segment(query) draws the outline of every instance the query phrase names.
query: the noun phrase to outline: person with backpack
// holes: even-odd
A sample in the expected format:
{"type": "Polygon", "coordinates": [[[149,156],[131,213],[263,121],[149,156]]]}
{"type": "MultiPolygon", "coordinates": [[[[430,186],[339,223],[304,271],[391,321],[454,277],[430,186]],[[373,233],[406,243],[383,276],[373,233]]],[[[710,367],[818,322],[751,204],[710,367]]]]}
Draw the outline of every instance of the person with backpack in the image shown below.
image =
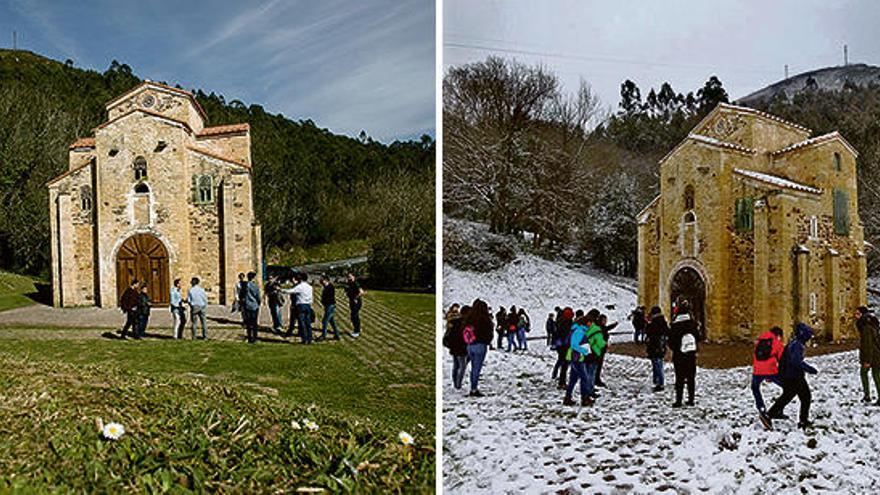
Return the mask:
{"type": "Polygon", "coordinates": [[[581,406],[590,406],[598,396],[595,392],[595,373],[599,358],[606,344],[601,329],[596,323],[599,314],[598,310],[593,309],[585,316],[578,319],[576,324],[572,326],[572,333],[567,358],[570,363],[570,374],[563,405],[575,405],[572,396],[574,387],[580,380],[581,406]]]}
{"type": "Polygon", "coordinates": [[[558,383],[557,388],[561,390],[566,389],[566,380],[568,369],[567,353],[570,343],[570,333],[574,316],[574,312],[571,307],[566,307],[560,314],[559,320],[556,325],[556,331],[554,337],[554,346],[557,353],[557,360],[554,366],[552,376],[552,380],[558,378],[558,383]]]}
{"type": "Polygon", "coordinates": [[[459,310],[456,303],[447,314],[447,329],[443,338],[443,345],[448,348],[453,358],[453,367],[452,374],[454,389],[461,389],[463,380],[467,365],[468,359],[468,344],[473,343],[475,339],[473,327],[464,327],[463,321],[469,313],[471,308],[466,305],[459,310]],[[464,335],[466,328],[468,332],[467,337],[464,335]]]}
{"type": "Polygon", "coordinates": [[[548,318],[545,323],[545,334],[546,346],[551,347],[551,351],[553,348],[553,343],[555,331],[556,321],[554,313],[549,313],[548,318]]]}
{"type": "Polygon", "coordinates": [[[518,315],[517,330],[516,336],[518,348],[521,350],[528,350],[526,334],[530,331],[530,321],[528,316],[524,309],[520,307],[518,315]]]}
{"type": "Polygon", "coordinates": [[[694,405],[696,363],[698,331],[697,324],[690,314],[690,303],[686,300],[682,299],[677,306],[677,312],[669,331],[668,345],[672,352],[672,357],[675,375],[675,401],[671,407],[676,408],[682,407],[682,401],[684,388],[687,384],[688,399],[686,403],[689,407],[694,405]]]}
{"type": "MultiPolygon", "coordinates": [[[[784,347],[782,340],[783,332],[780,327],[775,326],[768,331],[760,335],[755,343],[753,357],[753,371],[751,383],[751,388],[757,409],[762,416],[766,415],[765,404],[760,387],[763,382],[770,382],[782,387],[782,382],[779,376],[779,362],[782,358],[784,347]]],[[[785,419],[780,410],[780,417],[775,419],[785,419]]]]}
{"type": "Polygon", "coordinates": [[[646,354],[652,365],[652,381],[654,385],[653,391],[658,392],[664,390],[664,361],[666,350],[666,343],[669,332],[669,328],[660,306],[655,306],[651,309],[650,316],[650,320],[645,329],[646,354]]]}
{"type": "MultiPolygon", "coordinates": [[[[468,356],[471,364],[470,387],[469,397],[483,397],[482,393],[478,388],[480,376],[488,347],[492,340],[493,326],[487,303],[477,298],[471,306],[469,313],[462,321],[465,328],[470,327],[473,334],[473,340],[467,344],[468,356]]],[[[466,343],[471,333],[463,331],[463,338],[466,343]]]]}
{"type": "Polygon", "coordinates": [[[517,309],[515,306],[511,306],[510,310],[507,317],[506,322],[507,352],[511,352],[511,349],[518,350],[518,346],[515,341],[515,339],[519,322],[519,317],[517,309]]]}
{"type": "Polygon", "coordinates": [[[864,306],[860,306],[856,311],[856,325],[860,338],[859,354],[860,374],[863,392],[863,403],[870,403],[871,399],[868,375],[870,370],[878,397],[875,406],[880,406],[880,323],[874,313],[864,306]]]}
{"type": "Polygon", "coordinates": [[[608,324],[607,319],[607,315],[601,314],[598,319],[597,323],[601,330],[604,339],[606,343],[606,345],[602,352],[598,357],[598,362],[595,375],[595,386],[605,388],[608,386],[601,380],[601,373],[603,368],[605,356],[607,353],[608,346],[610,342],[610,331],[618,326],[618,322],[608,324]]]}
{"type": "Polygon", "coordinates": [[[778,416],[792,399],[797,396],[800,402],[800,409],[798,427],[804,429],[813,425],[809,418],[809,411],[811,403],[811,392],[808,383],[805,378],[805,373],[814,374],[819,373],[816,369],[804,361],[805,346],[813,336],[813,330],[804,323],[798,323],[795,328],[794,335],[784,350],[780,365],[779,373],[783,383],[783,393],[774,403],[766,415],[761,418],[766,429],[772,429],[772,418],[778,416]]]}

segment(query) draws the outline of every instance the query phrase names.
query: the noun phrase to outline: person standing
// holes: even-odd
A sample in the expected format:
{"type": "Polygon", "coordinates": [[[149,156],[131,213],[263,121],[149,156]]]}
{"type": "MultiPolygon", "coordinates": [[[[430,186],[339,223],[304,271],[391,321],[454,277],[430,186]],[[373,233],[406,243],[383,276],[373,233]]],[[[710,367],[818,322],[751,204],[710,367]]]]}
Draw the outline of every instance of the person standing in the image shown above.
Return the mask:
{"type": "Polygon", "coordinates": [[[241,306],[244,317],[247,339],[248,343],[256,343],[258,332],[259,311],[262,299],[259,287],[255,281],[256,277],[256,272],[249,272],[247,275],[247,281],[244,286],[241,299],[241,306]]]}
{"type": "Polygon", "coordinates": [[[296,300],[298,324],[300,329],[300,338],[302,343],[308,345],[312,344],[312,329],[311,320],[313,297],[313,288],[308,282],[308,275],[305,273],[298,273],[296,279],[297,283],[290,291],[296,300]]]}
{"type": "Polygon", "coordinates": [[[186,317],[184,307],[184,302],[181,290],[181,282],[179,278],[173,280],[173,285],[170,291],[170,309],[173,319],[173,339],[182,339],[182,333],[186,323],[186,317]]]}
{"type": "Polygon", "coordinates": [[[353,272],[349,272],[347,276],[347,283],[345,291],[349,301],[350,313],[350,317],[353,328],[351,335],[353,337],[359,337],[361,332],[361,325],[360,312],[362,308],[364,292],[353,272]]]}
{"type": "Polygon", "coordinates": [[[473,303],[467,317],[462,320],[462,324],[466,327],[471,327],[474,335],[474,340],[468,346],[468,357],[471,364],[470,387],[469,397],[483,397],[482,393],[478,388],[481,371],[487,353],[488,347],[492,340],[492,332],[493,326],[489,312],[488,305],[484,301],[477,299],[473,303]]]}
{"type": "Polygon", "coordinates": [[[196,340],[196,322],[199,321],[201,325],[201,335],[200,339],[207,340],[206,327],[206,317],[205,312],[207,305],[207,295],[204,289],[199,285],[200,281],[198,277],[191,278],[191,286],[188,292],[187,298],[187,302],[190,307],[190,312],[192,339],[196,340]]]}
{"type": "Polygon", "coordinates": [[[545,323],[545,337],[547,346],[553,348],[553,341],[555,332],[556,322],[554,313],[549,313],[548,318],[545,323]]]}
{"type": "Polygon", "coordinates": [[[320,279],[322,285],[321,302],[324,309],[324,313],[322,319],[322,337],[318,340],[326,340],[327,332],[328,325],[332,327],[334,335],[334,340],[339,340],[340,338],[335,320],[336,302],[336,292],[335,287],[327,275],[322,275],[320,279]]]}
{"type": "Polygon", "coordinates": [[[283,332],[283,318],[282,309],[285,301],[281,289],[280,282],[277,276],[271,276],[268,281],[265,288],[267,302],[272,320],[273,333],[279,334],[283,332]]]}
{"type": "Polygon", "coordinates": [[[809,418],[809,411],[811,403],[811,392],[808,383],[805,378],[805,373],[817,374],[817,370],[804,361],[805,345],[813,336],[812,328],[803,323],[798,323],[795,328],[794,335],[784,350],[780,373],[783,383],[783,393],[774,403],[768,412],[769,418],[763,423],[767,429],[772,429],[771,418],[779,415],[787,404],[793,399],[795,395],[799,398],[800,404],[799,420],[798,427],[804,429],[813,425],[809,418]]]}
{"type": "Polygon", "coordinates": [[[495,330],[497,334],[497,346],[496,346],[499,351],[502,350],[504,337],[506,333],[507,314],[505,309],[502,305],[499,310],[496,314],[495,324],[495,330]]]}
{"type": "Polygon", "coordinates": [[[558,376],[558,380],[557,389],[565,390],[567,386],[567,377],[569,370],[569,366],[567,356],[570,343],[571,333],[575,314],[572,308],[566,307],[561,313],[556,326],[556,335],[555,339],[557,356],[557,361],[554,366],[552,377],[554,380],[558,376]]]}
{"type": "Polygon", "coordinates": [[[235,285],[233,291],[234,300],[231,309],[231,313],[240,312],[243,325],[246,325],[245,317],[243,309],[243,298],[247,288],[247,284],[244,273],[238,273],[238,280],[235,285]]]}
{"type": "Polygon", "coordinates": [[[466,326],[462,323],[470,312],[470,306],[464,306],[460,311],[455,304],[446,314],[447,328],[443,338],[443,345],[448,348],[453,359],[453,366],[452,373],[453,385],[455,389],[461,389],[468,362],[468,345],[474,342],[476,338],[474,330],[472,326],[466,326]]]}
{"type": "Polygon", "coordinates": [[[598,311],[593,309],[586,315],[578,319],[572,327],[570,342],[567,359],[570,363],[570,374],[563,405],[575,405],[572,396],[575,385],[580,381],[581,406],[591,406],[596,398],[595,389],[595,372],[598,362],[598,357],[604,349],[605,344],[601,329],[595,322],[598,317],[598,311]]]}
{"type": "Polygon", "coordinates": [[[146,330],[150,316],[151,304],[148,292],[148,287],[146,283],[141,284],[140,292],[138,296],[137,309],[138,321],[136,329],[135,339],[140,340],[146,335],[146,330]]]}
{"type": "Polygon", "coordinates": [[[779,365],[784,349],[784,345],[782,341],[783,332],[780,327],[776,326],[761,334],[755,342],[753,357],[753,371],[751,383],[751,388],[756,406],[763,423],[766,412],[763,398],[760,387],[763,382],[767,381],[782,387],[782,382],[778,375],[779,365]]]}
{"type": "Polygon", "coordinates": [[[652,379],[654,386],[653,391],[658,392],[664,390],[664,361],[666,350],[666,342],[669,332],[669,328],[661,309],[659,306],[654,306],[651,310],[651,319],[645,329],[646,351],[647,356],[651,362],[652,368],[652,379]]]}
{"type": "Polygon", "coordinates": [[[670,328],[668,344],[671,349],[675,375],[675,401],[671,407],[677,408],[682,406],[682,402],[684,387],[687,386],[688,399],[686,404],[690,407],[694,405],[696,363],[698,331],[697,325],[690,313],[690,303],[686,300],[682,299],[677,306],[677,313],[670,328]]]}
{"type": "Polygon", "coordinates": [[[138,321],[137,305],[139,294],[139,283],[137,279],[134,279],[129,287],[126,288],[120,298],[119,305],[121,309],[126,316],[126,320],[121,330],[121,338],[125,339],[128,330],[131,330],[132,336],[136,336],[138,321]]]}
{"type": "Polygon", "coordinates": [[[517,308],[512,305],[509,311],[506,322],[507,348],[507,352],[511,352],[511,349],[518,350],[518,346],[515,341],[519,322],[519,317],[517,308]]]}
{"type": "Polygon", "coordinates": [[[525,308],[520,308],[518,314],[517,331],[516,335],[518,348],[521,350],[528,350],[527,339],[526,335],[530,330],[530,321],[528,316],[524,309],[525,308]]]}
{"type": "Polygon", "coordinates": [[[880,323],[874,313],[864,306],[860,306],[856,311],[856,325],[860,338],[859,356],[860,374],[863,392],[863,402],[870,403],[871,399],[868,374],[870,369],[877,394],[877,401],[873,404],[880,407],[880,323]]]}
{"type": "Polygon", "coordinates": [[[641,342],[644,336],[645,328],[647,324],[644,306],[637,306],[629,316],[631,320],[634,331],[634,342],[641,342]]]}
{"type": "Polygon", "coordinates": [[[599,353],[595,376],[595,386],[606,388],[608,386],[601,380],[601,373],[603,368],[605,357],[608,347],[610,344],[610,331],[618,326],[618,322],[608,324],[607,319],[607,315],[601,313],[597,323],[601,330],[605,342],[605,346],[600,355],[599,353]]]}

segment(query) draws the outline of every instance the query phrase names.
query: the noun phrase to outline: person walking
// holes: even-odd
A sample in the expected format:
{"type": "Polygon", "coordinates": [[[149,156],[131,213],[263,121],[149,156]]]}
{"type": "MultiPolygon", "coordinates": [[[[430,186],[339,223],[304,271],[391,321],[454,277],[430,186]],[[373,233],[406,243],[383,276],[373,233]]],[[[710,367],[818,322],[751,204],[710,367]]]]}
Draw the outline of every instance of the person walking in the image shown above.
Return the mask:
{"type": "Polygon", "coordinates": [[[244,286],[241,302],[242,311],[244,315],[247,339],[248,343],[252,344],[257,341],[259,323],[259,311],[262,299],[259,286],[255,281],[257,275],[254,271],[247,273],[247,281],[244,286]]]}
{"type": "Polygon", "coordinates": [[[137,309],[138,321],[134,338],[138,340],[142,339],[146,334],[146,330],[150,315],[151,307],[151,303],[148,292],[148,287],[146,283],[142,283],[140,287],[140,292],[138,296],[137,309]]]}
{"type": "MultiPolygon", "coordinates": [[[[751,388],[757,409],[763,422],[766,415],[765,404],[760,387],[763,382],[770,382],[782,387],[782,381],[779,376],[779,362],[782,358],[784,347],[782,340],[783,332],[780,327],[775,326],[768,331],[761,334],[755,342],[753,354],[753,371],[751,383],[751,388]]],[[[776,419],[785,419],[781,417],[776,419]]]]}
{"type": "Polygon", "coordinates": [[[496,314],[495,324],[495,330],[497,334],[497,348],[500,352],[502,350],[503,346],[504,335],[506,334],[507,322],[507,314],[506,309],[502,306],[496,314]]]}
{"type": "Polygon", "coordinates": [[[205,312],[207,305],[207,295],[205,291],[200,285],[200,279],[194,276],[191,280],[191,286],[187,295],[187,302],[190,307],[191,328],[192,338],[194,341],[196,338],[196,323],[199,322],[201,326],[201,333],[200,340],[207,340],[206,325],[206,317],[205,312]]]}
{"type": "Polygon", "coordinates": [[[461,320],[464,327],[470,327],[473,333],[473,341],[467,345],[468,358],[471,364],[470,385],[469,397],[482,397],[483,393],[479,389],[479,380],[484,362],[487,354],[488,347],[492,340],[492,333],[493,327],[488,307],[485,301],[477,298],[471,306],[469,313],[461,320]]]}
{"type": "Polygon", "coordinates": [[[272,328],[274,333],[279,334],[283,333],[283,316],[282,309],[285,302],[284,296],[281,290],[280,280],[276,275],[269,278],[265,288],[266,298],[272,321],[272,328]]]}
{"type": "Polygon", "coordinates": [[[867,404],[872,402],[869,384],[869,371],[872,376],[877,394],[877,401],[873,404],[880,407],[880,323],[874,313],[865,306],[860,306],[855,310],[856,326],[860,338],[859,353],[860,375],[863,393],[863,402],[867,404]]]}
{"type": "Polygon", "coordinates": [[[530,332],[530,321],[528,316],[524,309],[520,308],[518,313],[517,332],[516,334],[517,338],[517,344],[519,349],[524,351],[528,349],[526,333],[530,332]]]}
{"type": "Polygon", "coordinates": [[[300,273],[296,275],[296,285],[289,291],[296,299],[298,323],[300,330],[300,338],[302,343],[308,345],[312,344],[312,318],[313,288],[308,282],[308,275],[305,273],[300,273]]]}
{"type": "Polygon", "coordinates": [[[507,348],[507,352],[514,350],[518,350],[518,346],[515,341],[519,322],[519,315],[516,306],[511,306],[506,322],[507,348]]]}
{"type": "Polygon", "coordinates": [[[129,287],[125,289],[120,297],[119,304],[120,308],[126,316],[126,320],[120,332],[122,340],[127,338],[127,331],[131,330],[132,336],[136,336],[137,331],[138,319],[137,306],[139,294],[139,283],[137,279],[134,279],[129,287]]]}
{"type": "Polygon", "coordinates": [[[170,303],[169,305],[173,320],[173,338],[177,340],[182,339],[182,333],[186,323],[186,316],[184,306],[185,302],[182,295],[181,288],[181,282],[179,278],[173,280],[173,285],[170,291],[170,303]]]}
{"type": "Polygon", "coordinates": [[[545,323],[545,334],[546,345],[552,349],[556,325],[556,321],[554,313],[549,313],[548,318],[545,323]]]}
{"type": "Polygon", "coordinates": [[[238,273],[238,280],[233,289],[233,294],[234,300],[231,309],[231,313],[240,312],[242,319],[242,324],[246,326],[245,316],[243,309],[243,298],[246,292],[247,284],[244,273],[238,273]]]}
{"type": "Polygon", "coordinates": [[[608,348],[610,344],[610,332],[619,325],[617,321],[608,325],[607,315],[601,314],[598,319],[597,323],[601,331],[606,344],[602,352],[598,357],[598,361],[595,376],[595,386],[605,388],[608,386],[601,380],[601,374],[608,348]]]}
{"type": "Polygon", "coordinates": [[[347,282],[345,291],[349,301],[350,313],[350,317],[353,328],[351,335],[353,337],[359,337],[361,333],[361,323],[360,312],[362,308],[363,298],[365,292],[355,277],[354,273],[349,272],[347,276],[347,282]]]}
{"type": "Polygon", "coordinates": [[[689,407],[694,405],[695,381],[698,331],[696,322],[690,315],[690,303],[683,299],[677,304],[677,312],[670,327],[668,345],[672,353],[675,376],[675,401],[671,407],[677,408],[682,406],[683,391],[686,385],[688,398],[686,403],[689,407]]]}
{"type": "Polygon", "coordinates": [[[567,378],[569,370],[568,360],[567,356],[570,345],[571,333],[575,314],[571,307],[567,307],[560,313],[560,318],[556,326],[556,330],[555,343],[557,355],[557,360],[554,366],[552,377],[554,379],[558,376],[557,390],[565,390],[567,386],[567,378]]]}
{"type": "Polygon", "coordinates": [[[647,324],[644,306],[637,306],[629,316],[634,330],[634,342],[638,343],[642,341],[645,333],[645,328],[647,324]]]}
{"type": "Polygon", "coordinates": [[[340,338],[337,326],[335,321],[336,301],[336,292],[335,287],[327,275],[322,275],[320,281],[322,285],[321,302],[324,309],[322,320],[322,335],[319,340],[324,341],[327,336],[327,331],[328,325],[332,327],[334,335],[334,340],[339,340],[340,338]]]}
{"type": "Polygon", "coordinates": [[[819,373],[816,369],[804,361],[805,347],[807,343],[813,336],[812,328],[803,323],[798,323],[795,328],[794,335],[784,350],[780,373],[783,383],[783,393],[774,403],[769,410],[764,424],[767,429],[772,429],[772,418],[779,415],[787,404],[797,395],[800,402],[800,406],[798,427],[804,429],[814,425],[809,419],[809,411],[811,403],[811,393],[809,385],[805,378],[805,373],[814,374],[819,373]]]}
{"type": "Polygon", "coordinates": [[[654,386],[653,391],[658,392],[664,390],[664,362],[666,350],[666,343],[669,333],[669,328],[660,306],[655,306],[651,309],[650,316],[650,320],[645,329],[646,354],[652,365],[652,381],[654,386]]]}
{"type": "Polygon", "coordinates": [[[469,313],[471,308],[467,305],[459,310],[454,304],[446,316],[447,328],[443,338],[443,345],[448,348],[453,359],[453,366],[452,373],[453,385],[455,389],[461,389],[468,361],[468,345],[476,340],[473,326],[464,327],[463,321],[469,313]],[[470,342],[466,341],[465,331],[467,331],[467,338],[470,342]]]}

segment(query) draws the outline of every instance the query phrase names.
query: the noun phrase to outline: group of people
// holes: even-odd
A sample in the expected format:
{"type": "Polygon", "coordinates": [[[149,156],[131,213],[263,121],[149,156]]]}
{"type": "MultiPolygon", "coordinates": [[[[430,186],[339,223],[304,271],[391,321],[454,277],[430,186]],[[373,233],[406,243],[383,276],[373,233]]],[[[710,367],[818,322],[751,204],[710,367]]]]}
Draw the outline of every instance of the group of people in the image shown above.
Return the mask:
{"type": "Polygon", "coordinates": [[[527,334],[531,332],[531,325],[529,316],[523,308],[518,309],[515,305],[510,307],[509,311],[502,306],[495,315],[495,329],[497,336],[497,348],[501,351],[505,335],[507,342],[506,352],[521,350],[524,351],[528,350],[527,334]]]}
{"type": "MultiPolygon", "coordinates": [[[[242,323],[246,330],[246,338],[249,343],[256,343],[259,329],[259,311],[264,300],[268,305],[272,319],[272,332],[289,337],[297,335],[304,344],[327,339],[327,328],[332,328],[335,341],[341,339],[335,319],[336,307],[336,287],[326,274],[319,277],[322,288],[320,300],[324,311],[322,322],[322,336],[313,340],[313,325],[316,319],[313,303],[313,290],[306,273],[297,272],[292,275],[293,286],[284,289],[281,277],[271,276],[266,284],[264,298],[256,281],[257,273],[239,274],[235,287],[232,312],[241,312],[242,323]],[[286,296],[291,296],[289,327],[285,334],[282,311],[286,296]]],[[[187,320],[187,306],[189,311],[193,339],[207,339],[206,310],[208,303],[208,297],[198,278],[194,276],[185,299],[182,293],[180,279],[175,279],[171,288],[169,305],[173,320],[173,337],[181,340],[187,320]],[[200,323],[201,333],[197,338],[197,323],[200,323]]],[[[120,297],[119,306],[126,316],[126,321],[120,332],[123,339],[130,331],[134,339],[141,339],[146,335],[152,304],[146,282],[134,280],[120,297]]],[[[360,310],[363,304],[364,291],[354,274],[349,272],[346,281],[345,292],[349,300],[350,316],[353,329],[350,335],[355,338],[360,336],[361,330],[360,310]]]]}

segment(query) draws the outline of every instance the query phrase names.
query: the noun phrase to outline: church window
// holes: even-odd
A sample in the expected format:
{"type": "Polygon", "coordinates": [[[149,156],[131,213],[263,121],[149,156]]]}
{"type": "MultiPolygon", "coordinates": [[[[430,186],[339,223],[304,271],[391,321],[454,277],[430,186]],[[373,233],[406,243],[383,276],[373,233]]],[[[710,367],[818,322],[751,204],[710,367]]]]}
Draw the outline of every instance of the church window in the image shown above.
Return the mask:
{"type": "Polygon", "coordinates": [[[193,199],[195,204],[208,204],[213,203],[214,199],[213,176],[209,175],[197,175],[193,177],[193,199]]]}
{"type": "Polygon", "coordinates": [[[833,159],[834,167],[835,171],[841,171],[842,169],[841,161],[841,157],[839,153],[835,152],[833,155],[833,159]]]}
{"type": "Polygon", "coordinates": [[[847,191],[837,188],[833,191],[833,203],[834,223],[835,233],[839,235],[849,235],[849,204],[847,191]]]}
{"type": "Polygon", "coordinates": [[[818,301],[818,297],[816,293],[810,293],[809,300],[809,311],[811,315],[815,315],[817,312],[818,301]]]}
{"type": "Polygon", "coordinates": [[[135,181],[141,181],[147,179],[147,163],[144,157],[139,156],[134,160],[133,167],[134,171],[135,181]]]}
{"type": "Polygon", "coordinates": [[[694,209],[694,189],[692,185],[686,185],[684,193],[684,210],[690,210],[694,209]]]}
{"type": "Polygon", "coordinates": [[[82,211],[91,211],[92,207],[92,196],[91,187],[87,185],[80,187],[80,205],[82,211]]]}
{"type": "Polygon", "coordinates": [[[735,207],[735,227],[738,232],[745,232],[753,230],[753,222],[754,200],[750,197],[744,197],[736,200],[735,207]]]}
{"type": "Polygon", "coordinates": [[[134,190],[136,194],[149,194],[150,190],[148,185],[144,183],[138,183],[140,184],[136,185],[134,190]]]}
{"type": "Polygon", "coordinates": [[[818,239],[818,218],[815,216],[811,216],[809,222],[809,237],[812,239],[818,239]]]}
{"type": "Polygon", "coordinates": [[[684,216],[684,223],[688,224],[692,224],[696,222],[696,219],[694,214],[692,211],[688,211],[684,216]]]}

